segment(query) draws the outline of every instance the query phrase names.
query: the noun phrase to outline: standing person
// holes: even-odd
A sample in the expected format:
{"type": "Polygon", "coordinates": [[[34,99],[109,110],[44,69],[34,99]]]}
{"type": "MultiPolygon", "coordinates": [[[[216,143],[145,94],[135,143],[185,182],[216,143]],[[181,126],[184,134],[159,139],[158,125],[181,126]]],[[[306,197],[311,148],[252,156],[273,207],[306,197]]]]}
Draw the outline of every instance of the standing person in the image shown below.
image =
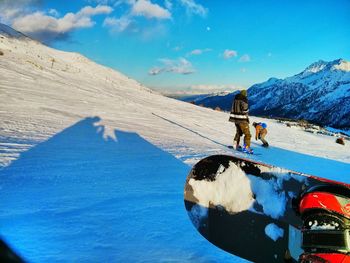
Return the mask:
{"type": "Polygon", "coordinates": [[[266,142],[265,137],[267,133],[267,125],[264,123],[258,122],[260,123],[253,122],[253,126],[255,127],[256,134],[255,132],[255,140],[256,140],[260,139],[263,143],[262,147],[268,147],[269,145],[267,141],[266,142]]]}
{"type": "Polygon", "coordinates": [[[229,121],[234,122],[236,127],[236,133],[234,139],[234,143],[237,150],[241,149],[240,142],[240,138],[244,133],[244,142],[243,151],[250,153],[254,153],[250,147],[251,140],[251,136],[249,128],[249,120],[248,116],[249,108],[247,96],[247,90],[241,90],[239,94],[236,95],[233,101],[229,121]]]}

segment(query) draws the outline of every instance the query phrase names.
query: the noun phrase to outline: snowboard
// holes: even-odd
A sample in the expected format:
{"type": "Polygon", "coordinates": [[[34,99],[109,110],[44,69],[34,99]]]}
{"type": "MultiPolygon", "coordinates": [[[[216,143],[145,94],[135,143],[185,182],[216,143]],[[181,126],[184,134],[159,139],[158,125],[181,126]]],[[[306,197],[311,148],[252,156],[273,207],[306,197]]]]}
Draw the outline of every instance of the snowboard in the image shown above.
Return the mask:
{"type": "Polygon", "coordinates": [[[262,155],[259,153],[254,152],[254,150],[251,152],[244,151],[243,148],[239,148],[237,149],[234,147],[230,145],[226,147],[228,147],[228,148],[233,150],[239,153],[241,153],[247,155],[247,156],[252,155],[262,155]]]}
{"type": "MultiPolygon", "coordinates": [[[[317,255],[334,251],[342,256],[346,255],[349,251],[350,244],[349,240],[350,196],[349,185],[281,168],[239,157],[224,155],[214,155],[203,159],[194,165],[187,177],[184,192],[184,204],[190,219],[199,233],[214,245],[230,253],[253,262],[298,262],[301,257],[317,255]]],[[[306,260],[302,262],[317,262],[306,260]]]]}

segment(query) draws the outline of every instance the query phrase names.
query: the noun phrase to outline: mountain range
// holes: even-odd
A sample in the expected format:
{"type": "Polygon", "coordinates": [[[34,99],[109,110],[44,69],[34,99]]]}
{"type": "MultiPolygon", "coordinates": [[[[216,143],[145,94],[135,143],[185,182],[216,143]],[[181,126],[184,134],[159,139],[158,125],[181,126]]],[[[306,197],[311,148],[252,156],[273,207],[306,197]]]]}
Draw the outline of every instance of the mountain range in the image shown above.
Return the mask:
{"type": "MultiPolygon", "coordinates": [[[[339,128],[350,129],[350,62],[340,59],[329,62],[321,60],[310,65],[303,71],[293,76],[283,79],[271,78],[265,82],[253,85],[248,90],[250,109],[250,114],[258,116],[279,117],[295,119],[303,119],[317,124],[339,128]]],[[[214,94],[199,98],[190,98],[193,102],[212,108],[219,107],[224,110],[229,111],[234,97],[237,91],[223,96],[214,94]]]]}

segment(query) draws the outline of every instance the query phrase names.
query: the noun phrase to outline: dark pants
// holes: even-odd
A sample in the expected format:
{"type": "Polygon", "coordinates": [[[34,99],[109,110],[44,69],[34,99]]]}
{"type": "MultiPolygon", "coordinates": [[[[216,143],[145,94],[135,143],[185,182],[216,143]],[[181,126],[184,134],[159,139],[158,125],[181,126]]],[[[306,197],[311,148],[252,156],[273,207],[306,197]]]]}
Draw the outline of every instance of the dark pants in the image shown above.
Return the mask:
{"type": "Polygon", "coordinates": [[[259,134],[258,138],[262,141],[264,147],[268,147],[269,145],[267,141],[265,139],[266,133],[267,135],[267,131],[266,129],[262,129],[259,134]]]}
{"type": "Polygon", "coordinates": [[[240,138],[243,134],[244,136],[244,144],[249,147],[250,147],[251,140],[251,136],[249,127],[249,123],[247,122],[238,122],[240,123],[235,123],[236,129],[236,133],[234,139],[234,140],[236,143],[236,145],[239,145],[240,141],[240,138]]]}

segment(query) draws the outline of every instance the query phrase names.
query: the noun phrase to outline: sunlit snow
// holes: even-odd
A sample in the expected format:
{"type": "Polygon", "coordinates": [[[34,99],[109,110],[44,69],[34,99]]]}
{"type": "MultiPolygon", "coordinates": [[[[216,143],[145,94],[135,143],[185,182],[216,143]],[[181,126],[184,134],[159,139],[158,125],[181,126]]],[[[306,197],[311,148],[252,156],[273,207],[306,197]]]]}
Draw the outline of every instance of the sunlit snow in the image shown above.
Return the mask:
{"type": "MultiPolygon", "coordinates": [[[[228,120],[228,113],[215,111],[161,96],[119,72],[99,65],[80,55],[51,49],[11,31],[2,25],[0,31],[0,87],[0,234],[23,258],[31,262],[114,262],[241,262],[245,261],[217,248],[204,239],[193,226],[183,205],[183,190],[187,175],[194,163],[208,155],[217,154],[237,154],[226,147],[232,144],[235,127],[228,120]]],[[[251,158],[286,168],[349,182],[350,144],[344,146],[334,143],[335,137],[307,133],[297,128],[289,128],[276,121],[252,117],[251,121],[263,121],[267,123],[269,131],[267,139],[272,147],[263,149],[258,141],[253,141],[252,146],[257,154],[251,158]]],[[[199,220],[206,210],[197,210],[199,220]]]]}

